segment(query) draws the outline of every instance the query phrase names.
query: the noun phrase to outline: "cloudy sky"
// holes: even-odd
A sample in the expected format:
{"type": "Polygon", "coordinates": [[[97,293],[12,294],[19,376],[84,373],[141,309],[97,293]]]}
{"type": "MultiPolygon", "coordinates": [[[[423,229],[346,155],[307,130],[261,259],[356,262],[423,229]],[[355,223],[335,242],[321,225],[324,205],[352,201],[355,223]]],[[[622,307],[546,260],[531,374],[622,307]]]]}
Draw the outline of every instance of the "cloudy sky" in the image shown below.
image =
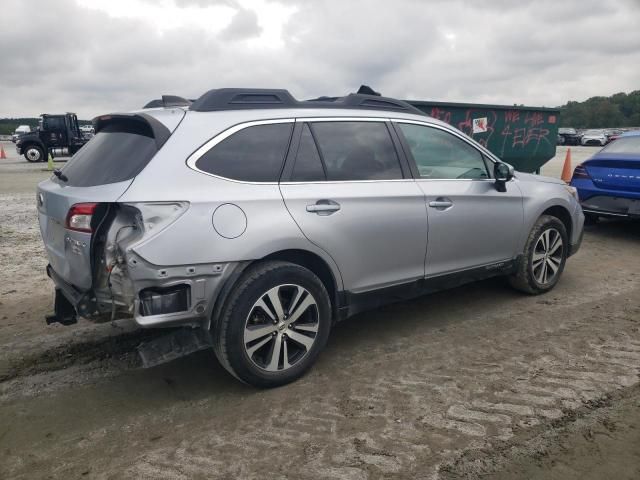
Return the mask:
{"type": "Polygon", "coordinates": [[[165,93],[194,98],[211,88],[228,86],[288,88],[297,98],[344,94],[364,83],[391,97],[429,100],[555,106],[567,101],[640,89],[640,0],[379,0],[3,0],[0,21],[0,116],[35,116],[44,112],[75,111],[84,119],[106,112],[132,110],[165,93]]]}

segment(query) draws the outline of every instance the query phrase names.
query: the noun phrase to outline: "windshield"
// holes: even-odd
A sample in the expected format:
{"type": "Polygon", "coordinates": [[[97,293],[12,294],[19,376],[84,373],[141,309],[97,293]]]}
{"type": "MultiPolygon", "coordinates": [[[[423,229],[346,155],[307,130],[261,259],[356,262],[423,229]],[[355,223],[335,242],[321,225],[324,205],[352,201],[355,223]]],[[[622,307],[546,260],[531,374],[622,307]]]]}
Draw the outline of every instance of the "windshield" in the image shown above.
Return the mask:
{"type": "Polygon", "coordinates": [[[141,172],[158,150],[155,140],[150,129],[146,126],[129,123],[113,123],[106,126],[75,154],[62,171],[68,179],[66,185],[85,187],[119,182],[131,179],[141,172]]]}
{"type": "Polygon", "coordinates": [[[576,130],[573,128],[559,128],[559,133],[562,134],[576,134],[576,130]]]}
{"type": "Polygon", "coordinates": [[[608,145],[602,149],[602,152],[614,153],[627,154],[633,154],[640,155],[640,135],[636,136],[624,137],[619,138],[608,145]]]}
{"type": "Polygon", "coordinates": [[[602,130],[587,130],[585,133],[585,135],[601,135],[603,134],[602,130]]]}

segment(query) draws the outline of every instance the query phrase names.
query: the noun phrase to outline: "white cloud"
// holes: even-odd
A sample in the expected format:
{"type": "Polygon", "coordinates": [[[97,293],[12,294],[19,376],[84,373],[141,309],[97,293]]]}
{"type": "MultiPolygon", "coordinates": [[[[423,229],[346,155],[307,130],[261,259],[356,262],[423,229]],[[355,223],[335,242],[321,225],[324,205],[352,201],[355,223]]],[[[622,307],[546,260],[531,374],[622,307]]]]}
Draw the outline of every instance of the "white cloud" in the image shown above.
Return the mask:
{"type": "Polygon", "coordinates": [[[315,1],[275,0],[49,0],[4,0],[0,26],[1,61],[0,66],[0,116],[36,115],[43,112],[76,111],[85,119],[104,112],[135,109],[164,93],[194,97],[211,88],[227,86],[284,87],[300,98],[349,93],[364,83],[389,96],[420,99],[552,106],[593,96],[637,89],[640,37],[637,27],[640,5],[636,0],[611,0],[604,9],[599,0],[538,0],[534,2],[446,0],[421,1],[417,0],[319,0],[315,1]]]}

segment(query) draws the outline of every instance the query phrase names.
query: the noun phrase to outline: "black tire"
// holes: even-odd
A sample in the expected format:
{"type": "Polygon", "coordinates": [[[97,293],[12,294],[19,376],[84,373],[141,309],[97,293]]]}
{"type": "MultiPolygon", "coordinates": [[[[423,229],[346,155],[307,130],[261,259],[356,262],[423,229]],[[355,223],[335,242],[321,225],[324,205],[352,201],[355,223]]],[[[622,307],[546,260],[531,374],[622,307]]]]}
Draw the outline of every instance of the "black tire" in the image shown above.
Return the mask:
{"type": "Polygon", "coordinates": [[[228,296],[218,318],[212,321],[212,334],[214,350],[221,364],[238,379],[253,386],[265,388],[283,385],[298,379],[311,367],[326,344],[331,326],[331,306],[329,296],[323,284],[315,274],[301,266],[283,261],[268,261],[253,265],[244,272],[228,296]],[[267,293],[276,289],[284,313],[301,308],[308,296],[313,302],[292,325],[286,325],[287,315],[273,322],[257,304],[262,298],[272,314],[276,311],[267,293]],[[251,342],[245,343],[245,328],[263,329],[273,328],[273,332],[264,335],[251,342]],[[308,324],[317,329],[316,334],[306,331],[301,333],[313,342],[308,348],[295,341],[293,335],[300,339],[301,332],[298,328],[308,328],[308,324]],[[285,367],[284,355],[293,352],[289,368],[285,367]],[[299,286],[304,290],[297,302],[292,299],[299,286]],[[268,342],[251,353],[247,352],[264,341],[268,342]],[[276,348],[278,353],[275,367],[276,371],[271,370],[275,356],[276,348]],[[255,324],[257,315],[265,322],[255,324]],[[293,289],[290,297],[285,299],[288,289],[293,289]],[[311,317],[314,323],[300,323],[311,317]],[[276,347],[276,341],[281,341],[280,347],[276,347]],[[258,365],[264,359],[266,364],[258,365]]]}
{"type": "Polygon", "coordinates": [[[30,145],[25,148],[24,152],[24,156],[27,161],[33,163],[44,161],[44,152],[42,148],[36,145],[30,145]]]}
{"type": "Polygon", "coordinates": [[[527,240],[523,254],[518,263],[516,272],[508,277],[510,285],[520,291],[534,295],[541,294],[549,291],[555,287],[563,271],[566,262],[569,245],[568,235],[563,222],[556,217],[548,215],[542,215],[534,225],[527,240]],[[548,231],[555,236],[553,232],[557,232],[562,242],[560,246],[561,251],[558,256],[555,249],[553,256],[544,256],[541,267],[539,263],[540,249],[540,243],[545,241],[540,237],[548,231]],[[540,268],[551,270],[550,264],[556,265],[557,269],[547,281],[540,281],[540,278],[545,279],[540,268]],[[538,265],[534,267],[534,254],[538,265]]]}

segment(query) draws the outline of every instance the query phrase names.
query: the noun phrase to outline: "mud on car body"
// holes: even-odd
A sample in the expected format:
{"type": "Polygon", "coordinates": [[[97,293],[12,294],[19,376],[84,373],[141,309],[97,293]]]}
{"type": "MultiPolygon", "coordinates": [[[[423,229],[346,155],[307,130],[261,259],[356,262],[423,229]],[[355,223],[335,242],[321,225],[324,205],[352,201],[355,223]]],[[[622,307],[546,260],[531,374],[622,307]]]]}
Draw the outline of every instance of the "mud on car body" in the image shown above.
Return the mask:
{"type": "Polygon", "coordinates": [[[554,179],[519,173],[459,131],[398,100],[363,93],[301,102],[284,90],[220,89],[209,91],[193,103],[173,97],[154,102],[154,107],[126,114],[111,114],[95,118],[95,137],[60,171],[39,185],[37,195],[40,226],[49,260],[48,273],[56,287],[55,312],[47,321],[73,324],[78,316],[99,322],[129,315],[142,327],[189,326],[202,333],[226,369],[241,380],[261,387],[289,383],[309,369],[324,346],[335,321],[376,306],[495,275],[506,275],[514,287],[531,294],[544,293],[556,286],[568,257],[580,246],[584,218],[573,189],[554,179]]]}

